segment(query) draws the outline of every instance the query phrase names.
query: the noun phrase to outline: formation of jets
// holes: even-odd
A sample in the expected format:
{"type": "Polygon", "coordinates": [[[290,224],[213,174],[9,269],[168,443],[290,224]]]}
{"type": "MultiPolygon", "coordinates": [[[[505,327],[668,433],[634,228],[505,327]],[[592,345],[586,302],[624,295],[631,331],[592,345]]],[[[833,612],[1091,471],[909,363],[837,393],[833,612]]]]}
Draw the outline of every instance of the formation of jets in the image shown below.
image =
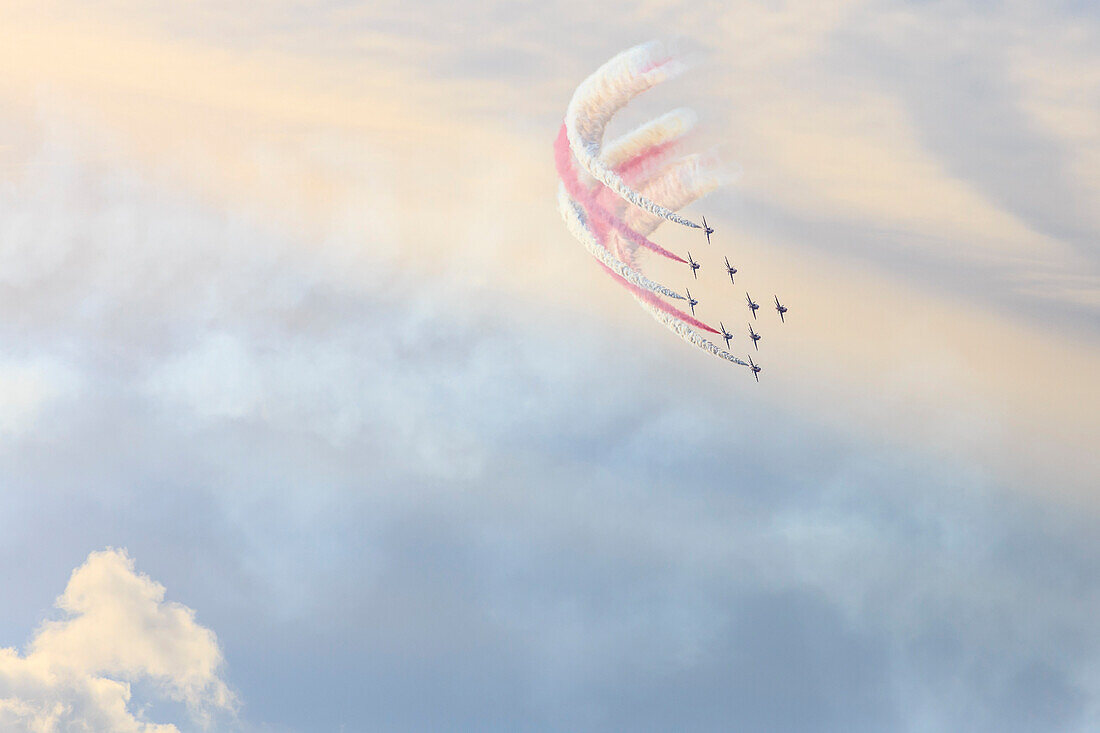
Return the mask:
{"type": "MultiPolygon", "coordinates": [[[[757,320],[757,311],[761,306],[752,300],[751,295],[746,291],[746,302],[754,321],[757,320]]],[[[749,335],[755,350],[759,351],[759,342],[762,336],[754,330],[753,324],[749,322],[748,327],[749,335]]],[[[728,257],[724,257],[726,272],[730,279],[731,285],[736,285],[734,276],[739,270],[730,263],[728,257]]],[[[787,307],[781,304],[777,295],[774,295],[775,309],[779,316],[782,323],[785,323],[785,315],[788,311],[787,307]]],[[[693,256],[687,252],[688,262],[694,279],[698,279],[698,271],[701,267],[700,263],[694,260],[693,256]]],[[[719,321],[721,335],[725,341],[728,350],[734,335],[725,328],[724,323],[719,321]]],[[[711,244],[711,235],[715,232],[703,216],[702,222],[707,244],[711,244]]],[[[749,366],[755,379],[759,383],[759,374],[762,370],[761,366],[756,364],[749,355],[749,366]]],[[[699,301],[691,296],[690,290],[686,290],[688,303],[693,317],[699,301]]]]}

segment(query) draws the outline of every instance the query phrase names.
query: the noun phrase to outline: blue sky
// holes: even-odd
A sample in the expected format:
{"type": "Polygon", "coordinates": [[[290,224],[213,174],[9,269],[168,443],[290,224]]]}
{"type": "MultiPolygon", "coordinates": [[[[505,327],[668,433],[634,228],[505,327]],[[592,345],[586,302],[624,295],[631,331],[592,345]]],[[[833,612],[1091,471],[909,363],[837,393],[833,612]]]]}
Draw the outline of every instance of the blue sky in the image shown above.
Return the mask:
{"type": "MultiPolygon", "coordinates": [[[[1090,730],[1100,724],[1100,539],[1095,532],[1100,355],[1096,245],[1100,222],[1100,20],[1081,4],[650,4],[631,12],[611,5],[283,4],[116,4],[17,6],[3,12],[0,134],[0,649],[0,724],[25,727],[31,711],[69,706],[54,730],[90,721],[120,730],[378,730],[1090,730]],[[784,328],[766,323],[763,382],[691,350],[652,322],[589,261],[556,216],[551,144],[573,86],[615,52],[644,39],[675,34],[701,49],[702,63],[625,112],[623,126],[681,104],[700,111],[700,147],[716,146],[743,170],[738,183],[698,204],[752,287],[784,296],[793,316],[784,328]],[[95,679],[132,683],[124,715],[105,721],[95,679]],[[95,640],[107,638],[132,651],[111,657],[95,640]],[[49,668],[64,682],[44,684],[34,670],[49,668]]],[[[741,304],[704,278],[708,319],[741,304]]],[[[682,250],[692,233],[660,230],[658,242],[682,250]]]]}

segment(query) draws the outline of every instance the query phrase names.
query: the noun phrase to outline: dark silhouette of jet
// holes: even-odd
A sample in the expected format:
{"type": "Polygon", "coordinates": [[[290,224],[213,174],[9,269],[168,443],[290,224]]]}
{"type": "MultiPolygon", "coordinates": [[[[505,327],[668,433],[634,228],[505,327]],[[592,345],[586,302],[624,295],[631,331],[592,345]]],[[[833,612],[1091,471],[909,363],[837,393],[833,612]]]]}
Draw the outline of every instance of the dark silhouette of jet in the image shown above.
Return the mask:
{"type": "Polygon", "coordinates": [[[754,347],[758,350],[758,341],[760,340],[761,336],[754,331],[750,322],[749,327],[750,337],[754,343],[754,347]]]}
{"type": "Polygon", "coordinates": [[[690,294],[690,290],[686,290],[687,298],[693,317],[695,313],[694,308],[698,304],[698,300],[693,298],[690,294]]]}
{"type": "Polygon", "coordinates": [[[747,303],[752,313],[754,320],[756,319],[756,311],[760,306],[752,300],[750,295],[746,292],[747,303]]]}
{"type": "Polygon", "coordinates": [[[728,257],[725,258],[725,263],[728,275],[729,275],[731,280],[731,284],[735,284],[734,281],[734,275],[738,270],[729,263],[728,257]]]}
{"type": "Polygon", "coordinates": [[[726,331],[721,321],[720,326],[722,335],[726,342],[726,348],[729,349],[730,345],[730,341],[734,335],[726,331]]]}
{"type": "Polygon", "coordinates": [[[787,307],[781,305],[776,295],[775,297],[776,309],[780,316],[781,322],[785,323],[784,314],[788,311],[787,307]]]}
{"type": "Polygon", "coordinates": [[[702,221],[705,234],[707,239],[708,245],[711,243],[710,235],[714,233],[714,229],[708,225],[706,221],[705,216],[703,216],[702,221]]]}
{"type": "Polygon", "coordinates": [[[689,263],[693,273],[693,277],[697,280],[697,271],[700,267],[699,263],[693,260],[693,259],[689,251],[688,256],[689,263]]]}
{"type": "Polygon", "coordinates": [[[759,372],[761,371],[761,367],[753,362],[750,355],[748,358],[751,369],[757,382],[759,382],[759,372]]]}

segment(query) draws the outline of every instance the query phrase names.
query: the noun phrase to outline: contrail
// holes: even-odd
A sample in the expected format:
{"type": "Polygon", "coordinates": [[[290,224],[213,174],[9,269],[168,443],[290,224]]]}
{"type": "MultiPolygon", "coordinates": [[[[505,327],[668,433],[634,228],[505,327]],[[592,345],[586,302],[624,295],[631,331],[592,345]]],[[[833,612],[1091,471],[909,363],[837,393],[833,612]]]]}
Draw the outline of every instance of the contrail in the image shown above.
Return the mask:
{"type": "Polygon", "coordinates": [[[606,127],[612,116],[635,96],[682,71],[685,65],[672,56],[661,42],[650,42],[627,50],[614,57],[578,86],[567,108],[565,124],[570,147],[576,160],[585,171],[632,204],[664,219],[694,228],[702,226],[645,197],[639,192],[629,187],[615,171],[600,158],[600,150],[606,127]]]}

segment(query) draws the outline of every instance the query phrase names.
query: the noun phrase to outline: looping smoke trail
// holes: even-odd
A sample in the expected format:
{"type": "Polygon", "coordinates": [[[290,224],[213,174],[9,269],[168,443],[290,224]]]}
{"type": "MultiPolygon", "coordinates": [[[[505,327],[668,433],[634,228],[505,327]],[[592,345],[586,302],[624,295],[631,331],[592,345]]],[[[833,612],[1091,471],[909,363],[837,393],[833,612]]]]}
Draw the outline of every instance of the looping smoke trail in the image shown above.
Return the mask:
{"type": "MultiPolygon", "coordinates": [[[[600,158],[617,172],[629,186],[638,188],[644,196],[674,209],[679,208],[685,204],[672,205],[659,197],[652,195],[637,185],[662,167],[677,152],[679,140],[695,125],[695,112],[682,108],[668,113],[622,136],[604,148],[600,158]]],[[[629,220],[635,215],[646,220],[663,221],[642,209],[627,205],[613,191],[601,185],[596,195],[596,203],[628,223],[628,228],[645,235],[651,233],[655,227],[643,233],[638,227],[629,224],[629,220]]],[[[624,238],[616,233],[609,238],[608,244],[613,254],[629,266],[635,267],[633,255],[637,248],[625,244],[624,238]]]]}
{"type": "Polygon", "coordinates": [[[636,166],[641,158],[640,153],[650,150],[684,136],[688,132],[696,125],[697,114],[689,108],[679,108],[666,113],[630,132],[623,135],[604,147],[601,153],[601,160],[625,179],[627,171],[623,168],[628,161],[636,166]]]}
{"type": "MultiPolygon", "coordinates": [[[[610,274],[627,287],[642,306],[657,320],[665,325],[686,341],[718,357],[739,365],[745,366],[749,365],[699,334],[695,329],[699,329],[718,335],[719,331],[656,298],[652,293],[639,287],[624,279],[614,271],[604,265],[610,274]]],[[[563,205],[563,215],[571,231],[580,231],[586,239],[590,239],[597,249],[603,249],[598,242],[598,237],[588,228],[584,218],[583,206],[568,198],[563,189],[559,194],[559,201],[563,205]],[[568,203],[568,212],[564,207],[568,203]]],[[[676,191],[680,196],[690,197],[693,190],[689,185],[681,185],[676,191]]],[[[709,188],[715,179],[696,179],[694,183],[701,184],[703,188],[709,188]]],[[[693,165],[686,167],[690,171],[695,171],[697,161],[692,160],[693,165]]],[[[682,174],[678,177],[683,180],[682,174]]]]}
{"type": "Polygon", "coordinates": [[[695,124],[694,112],[682,109],[670,112],[619,138],[601,152],[600,145],[608,120],[633,97],[681,68],[660,45],[652,42],[620,54],[581,84],[571,101],[566,119],[555,143],[555,163],[561,180],[558,193],[559,210],[569,230],[601,264],[656,319],[687,342],[733,364],[750,365],[708,340],[701,332],[719,335],[719,331],[658,297],[663,296],[683,301],[685,297],[642,275],[634,261],[637,250],[643,247],[685,264],[682,259],[653,243],[648,237],[665,219],[699,227],[673,212],[723,184],[727,176],[714,168],[713,161],[697,154],[675,157],[679,139],[695,124]]]}
{"type": "MultiPolygon", "coordinates": [[[[686,341],[718,357],[735,364],[748,367],[749,364],[711,342],[696,331],[686,320],[691,320],[714,334],[719,332],[679,311],[675,311],[677,315],[667,312],[674,309],[666,304],[657,305],[657,301],[645,297],[649,293],[633,291],[637,300],[652,316],[686,341]]],[[[567,226],[572,232],[583,232],[594,241],[594,237],[583,220],[583,211],[579,205],[567,197],[563,188],[559,194],[559,200],[567,226]]]]}
{"type": "Polygon", "coordinates": [[[643,196],[626,184],[623,180],[600,156],[600,149],[607,124],[613,115],[634,97],[655,85],[681,72],[684,67],[683,63],[674,58],[661,42],[649,42],[624,51],[607,62],[578,86],[567,108],[565,125],[570,147],[576,160],[586,172],[632,204],[662,218],[692,228],[702,228],[698,224],[643,196]]]}
{"type": "MultiPolygon", "coordinates": [[[[641,246],[669,259],[686,265],[686,260],[658,245],[642,235],[632,230],[619,218],[611,214],[598,199],[598,194],[594,194],[581,183],[574,169],[566,136],[564,123],[555,144],[555,155],[557,171],[570,196],[582,204],[590,217],[600,223],[603,227],[614,229],[637,246],[641,246]]],[[[600,194],[607,189],[601,186],[600,194]]]]}
{"type": "MultiPolygon", "coordinates": [[[[656,199],[664,201],[670,206],[681,207],[719,188],[726,181],[720,176],[702,168],[698,156],[690,156],[675,162],[662,170],[641,188],[656,199]]],[[[647,235],[653,232],[664,220],[639,209],[632,209],[622,214],[631,230],[647,235]]],[[[637,247],[617,232],[610,231],[607,238],[609,248],[627,266],[637,269],[636,260],[637,247]]]]}
{"type": "MultiPolygon", "coordinates": [[[[646,194],[672,207],[680,208],[729,183],[732,177],[714,168],[713,162],[703,155],[691,154],[669,163],[648,179],[641,188],[646,194]]],[[[664,221],[640,209],[625,207],[622,215],[629,228],[641,234],[649,235],[664,221]]]]}
{"type": "Polygon", "coordinates": [[[618,260],[603,246],[599,243],[592,232],[587,226],[583,206],[570,198],[563,183],[559,188],[559,209],[571,234],[583,244],[588,251],[610,270],[626,281],[645,290],[679,300],[685,300],[684,296],[666,287],[647,278],[618,260]]]}

